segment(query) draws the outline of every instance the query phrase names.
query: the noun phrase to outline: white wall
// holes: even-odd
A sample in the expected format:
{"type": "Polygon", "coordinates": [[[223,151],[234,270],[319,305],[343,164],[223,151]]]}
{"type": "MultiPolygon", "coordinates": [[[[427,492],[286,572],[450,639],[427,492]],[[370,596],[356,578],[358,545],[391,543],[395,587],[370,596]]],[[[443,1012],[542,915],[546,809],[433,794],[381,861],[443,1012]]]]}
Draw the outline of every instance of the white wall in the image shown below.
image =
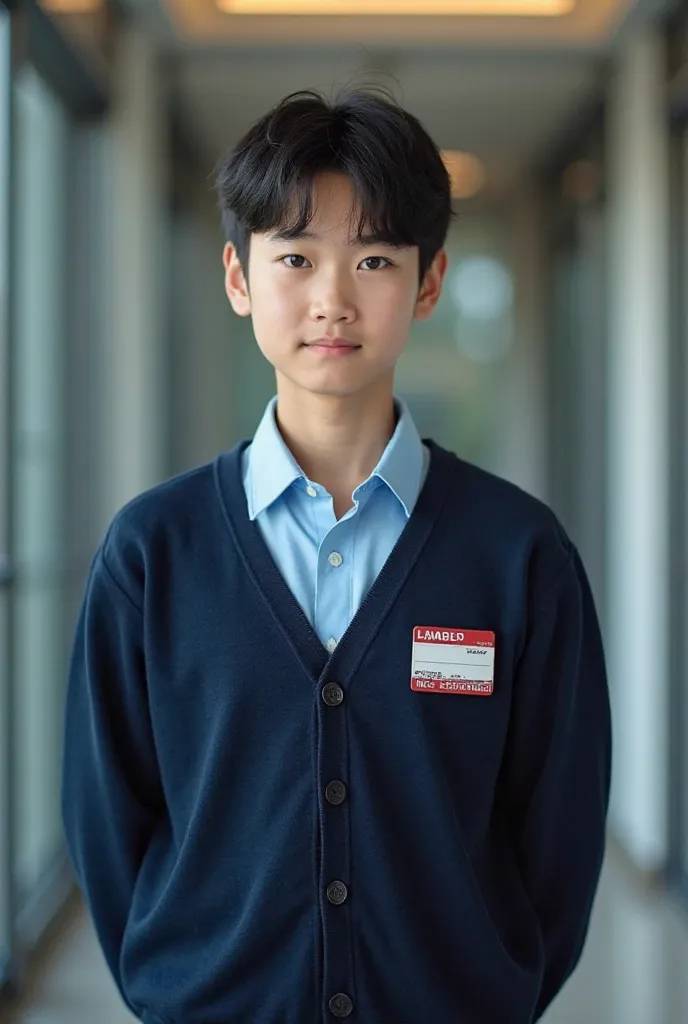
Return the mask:
{"type": "Polygon", "coordinates": [[[663,47],[659,37],[644,29],[645,34],[629,41],[619,59],[609,96],[610,306],[608,537],[608,653],[613,700],[615,742],[612,826],[640,868],[651,869],[661,866],[666,854],[668,678],[667,663],[668,633],[667,594],[668,540],[668,307],[668,139],[665,125],[663,47]]]}

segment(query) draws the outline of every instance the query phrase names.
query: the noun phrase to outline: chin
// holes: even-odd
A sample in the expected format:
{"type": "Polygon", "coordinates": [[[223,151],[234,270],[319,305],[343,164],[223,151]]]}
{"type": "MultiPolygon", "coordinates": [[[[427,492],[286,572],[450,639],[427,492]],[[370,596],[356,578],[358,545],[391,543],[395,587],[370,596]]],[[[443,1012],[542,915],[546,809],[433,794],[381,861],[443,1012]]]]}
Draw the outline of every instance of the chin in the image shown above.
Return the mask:
{"type": "Polygon", "coordinates": [[[303,390],[315,395],[327,396],[340,398],[351,397],[366,391],[370,386],[370,384],[362,381],[328,380],[330,381],[321,380],[323,381],[295,381],[296,386],[303,390]]]}
{"type": "Polygon", "coordinates": [[[307,375],[296,373],[291,373],[275,366],[277,374],[287,382],[287,386],[314,395],[342,398],[354,397],[383,387],[383,382],[389,378],[391,372],[387,369],[374,375],[367,375],[355,372],[353,366],[348,370],[343,367],[332,366],[327,368],[327,372],[307,375]]]}

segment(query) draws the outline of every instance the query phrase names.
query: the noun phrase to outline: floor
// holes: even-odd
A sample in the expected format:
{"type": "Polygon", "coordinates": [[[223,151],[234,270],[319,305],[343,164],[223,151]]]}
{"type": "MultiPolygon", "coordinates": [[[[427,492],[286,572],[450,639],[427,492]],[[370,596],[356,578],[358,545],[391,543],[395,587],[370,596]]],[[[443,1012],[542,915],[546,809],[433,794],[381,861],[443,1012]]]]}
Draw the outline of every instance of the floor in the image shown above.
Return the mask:
{"type": "MultiPolygon", "coordinates": [[[[615,854],[608,855],[586,950],[576,973],[543,1020],[543,1024],[686,1024],[688,1020],[688,914],[658,895],[639,892],[636,884],[615,854]]],[[[132,1024],[134,1018],[123,1008],[85,915],[79,906],[34,973],[26,999],[0,1015],[0,1024],[132,1024]]]]}

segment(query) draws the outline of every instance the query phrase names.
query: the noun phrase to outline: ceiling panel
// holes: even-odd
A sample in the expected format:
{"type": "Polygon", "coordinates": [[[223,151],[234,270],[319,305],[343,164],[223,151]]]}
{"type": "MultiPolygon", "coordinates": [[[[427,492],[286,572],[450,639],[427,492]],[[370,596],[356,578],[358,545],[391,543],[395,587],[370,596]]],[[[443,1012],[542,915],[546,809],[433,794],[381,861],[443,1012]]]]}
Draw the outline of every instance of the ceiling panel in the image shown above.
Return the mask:
{"type": "Polygon", "coordinates": [[[173,83],[184,122],[209,168],[225,148],[284,95],[303,88],[315,88],[329,94],[339,85],[370,82],[391,85],[397,98],[423,122],[441,147],[473,151],[487,163],[488,189],[497,192],[510,185],[568,129],[574,117],[599,89],[603,63],[620,27],[631,16],[649,16],[663,0],[577,0],[573,14],[556,18],[388,18],[232,17],[220,12],[214,0],[121,0],[133,10],[170,59],[173,83]]]}
{"type": "Polygon", "coordinates": [[[377,65],[370,66],[371,55],[356,51],[292,53],[272,49],[235,49],[224,55],[189,57],[180,65],[177,78],[178,92],[187,124],[193,124],[207,161],[212,163],[258,118],[287,93],[310,87],[331,95],[339,85],[377,83],[389,85],[400,102],[420,119],[442,148],[471,150],[487,163],[489,180],[495,188],[514,178],[556,134],[595,91],[599,73],[597,60],[586,58],[524,60],[512,54],[462,56],[454,54],[396,53],[391,60],[379,56],[377,65]]]}

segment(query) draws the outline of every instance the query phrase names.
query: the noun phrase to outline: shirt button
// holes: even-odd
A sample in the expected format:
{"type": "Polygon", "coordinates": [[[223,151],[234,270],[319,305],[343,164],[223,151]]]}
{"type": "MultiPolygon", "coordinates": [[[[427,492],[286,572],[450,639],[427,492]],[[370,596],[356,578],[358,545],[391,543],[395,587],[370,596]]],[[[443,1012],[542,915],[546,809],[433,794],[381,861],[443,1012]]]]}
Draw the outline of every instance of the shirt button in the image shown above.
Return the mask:
{"type": "Polygon", "coordinates": [[[308,485],[306,491],[306,492],[311,498],[317,497],[317,490],[313,487],[310,485],[308,485]]]}
{"type": "Polygon", "coordinates": [[[331,653],[334,651],[337,646],[337,641],[333,637],[327,640],[326,646],[327,650],[331,653]]]}
{"type": "Polygon", "coordinates": [[[338,906],[344,903],[348,896],[348,891],[346,885],[340,881],[335,881],[330,884],[327,889],[327,897],[330,903],[338,906]]]}
{"type": "Polygon", "coordinates": [[[328,802],[333,805],[340,805],[346,798],[347,789],[345,784],[339,780],[335,780],[328,784],[325,791],[325,795],[328,802]]]}
{"type": "Polygon", "coordinates": [[[328,683],[323,687],[322,694],[323,699],[326,704],[333,707],[341,704],[344,699],[344,693],[341,687],[335,683],[328,683]]]}
{"type": "Polygon", "coordinates": [[[331,1012],[335,1017],[342,1018],[348,1017],[353,1011],[353,1003],[349,996],[343,993],[338,993],[329,1000],[329,1008],[331,1012]]]}
{"type": "Polygon", "coordinates": [[[328,558],[329,563],[334,567],[338,567],[342,565],[343,561],[343,558],[340,553],[336,552],[332,552],[328,558]]]}

